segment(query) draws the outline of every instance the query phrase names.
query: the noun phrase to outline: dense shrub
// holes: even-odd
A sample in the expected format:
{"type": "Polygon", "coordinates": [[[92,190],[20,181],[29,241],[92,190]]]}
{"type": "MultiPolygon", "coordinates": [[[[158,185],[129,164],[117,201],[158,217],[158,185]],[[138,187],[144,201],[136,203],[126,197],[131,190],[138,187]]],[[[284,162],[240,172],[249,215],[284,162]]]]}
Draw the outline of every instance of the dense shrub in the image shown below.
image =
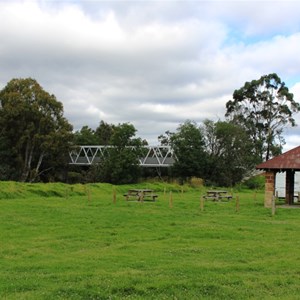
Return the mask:
{"type": "Polygon", "coordinates": [[[246,188],[253,189],[264,189],[265,183],[265,177],[261,175],[257,175],[259,176],[254,176],[245,181],[243,184],[246,188]]]}

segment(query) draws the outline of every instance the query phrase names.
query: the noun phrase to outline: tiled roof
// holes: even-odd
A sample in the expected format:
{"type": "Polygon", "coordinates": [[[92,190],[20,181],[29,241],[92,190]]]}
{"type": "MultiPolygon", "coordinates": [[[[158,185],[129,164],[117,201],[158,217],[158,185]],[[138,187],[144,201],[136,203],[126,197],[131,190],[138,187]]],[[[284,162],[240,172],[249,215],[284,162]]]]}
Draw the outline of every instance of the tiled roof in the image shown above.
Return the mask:
{"type": "Polygon", "coordinates": [[[267,161],[256,166],[256,169],[261,169],[265,170],[272,169],[285,170],[287,169],[300,170],[300,146],[297,147],[292,149],[286,152],[267,161]]]}

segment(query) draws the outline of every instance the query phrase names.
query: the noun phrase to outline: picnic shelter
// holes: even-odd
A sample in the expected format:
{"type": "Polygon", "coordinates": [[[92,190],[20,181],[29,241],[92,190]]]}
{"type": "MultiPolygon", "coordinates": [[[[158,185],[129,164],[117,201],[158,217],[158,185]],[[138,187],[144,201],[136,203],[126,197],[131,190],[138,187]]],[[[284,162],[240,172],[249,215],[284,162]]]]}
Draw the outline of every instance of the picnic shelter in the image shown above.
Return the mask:
{"type": "Polygon", "coordinates": [[[294,198],[295,172],[300,171],[300,146],[299,146],[271,159],[256,166],[256,169],[265,171],[265,179],[266,177],[265,186],[265,199],[264,201],[265,207],[271,207],[272,203],[272,199],[275,194],[275,185],[276,173],[281,172],[286,172],[285,185],[285,202],[290,205],[293,204],[294,198]]]}

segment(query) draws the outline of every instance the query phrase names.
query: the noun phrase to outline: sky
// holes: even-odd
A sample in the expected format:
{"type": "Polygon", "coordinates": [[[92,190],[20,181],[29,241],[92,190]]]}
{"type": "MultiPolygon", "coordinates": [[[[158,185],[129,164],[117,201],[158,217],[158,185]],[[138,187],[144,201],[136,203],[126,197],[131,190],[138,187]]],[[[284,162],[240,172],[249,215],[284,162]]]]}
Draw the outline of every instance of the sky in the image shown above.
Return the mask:
{"type": "MultiPolygon", "coordinates": [[[[271,73],[277,73],[293,94],[296,101],[300,102],[300,1],[213,0],[209,1],[155,1],[151,0],[129,1],[125,0],[107,1],[94,0],[88,1],[57,1],[53,0],[27,1],[10,1],[0,0],[0,90],[12,79],[30,77],[36,79],[43,88],[63,103],[65,116],[77,131],[86,125],[95,130],[101,120],[110,124],[131,123],[137,130],[137,136],[147,140],[152,145],[158,145],[157,137],[167,131],[174,131],[188,119],[200,125],[205,119],[224,120],[227,101],[231,99],[235,89],[239,89],[246,82],[271,73]]],[[[284,131],[286,143],[284,151],[300,145],[300,113],[294,116],[299,126],[284,131]]]]}

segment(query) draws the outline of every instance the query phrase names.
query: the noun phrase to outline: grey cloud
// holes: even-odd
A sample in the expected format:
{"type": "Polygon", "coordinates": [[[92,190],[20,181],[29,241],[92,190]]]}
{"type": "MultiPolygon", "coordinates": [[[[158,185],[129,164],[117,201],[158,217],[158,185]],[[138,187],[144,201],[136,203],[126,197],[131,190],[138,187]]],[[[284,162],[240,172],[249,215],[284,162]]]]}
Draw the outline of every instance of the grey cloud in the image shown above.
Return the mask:
{"type": "MultiPolygon", "coordinates": [[[[0,3],[0,65],[1,69],[0,78],[1,88],[13,77],[34,77],[48,91],[54,94],[64,105],[65,115],[77,130],[86,125],[96,129],[101,119],[109,123],[131,122],[135,125],[141,137],[155,143],[157,136],[168,130],[173,131],[188,118],[199,122],[206,118],[216,119],[224,117],[226,101],[230,99],[233,91],[249,81],[269,72],[277,72],[283,78],[293,79],[300,67],[298,57],[299,49],[299,33],[283,33],[286,26],[269,26],[265,24],[266,28],[260,30],[262,11],[258,10],[257,15],[250,14],[257,9],[257,2],[242,5],[235,2],[193,2],[150,1],[134,2],[123,1],[114,2],[80,1],[58,2],[40,1],[38,6],[34,1],[0,3]],[[262,42],[254,42],[265,37],[266,31],[273,36],[262,42]],[[242,34],[252,36],[251,40],[239,39],[242,34]]],[[[298,8],[298,4],[292,3],[283,10],[292,17],[287,21],[291,24],[296,23],[298,18],[291,8],[298,8]]],[[[278,13],[278,5],[274,4],[275,8],[269,8],[270,13],[278,13]]]]}

